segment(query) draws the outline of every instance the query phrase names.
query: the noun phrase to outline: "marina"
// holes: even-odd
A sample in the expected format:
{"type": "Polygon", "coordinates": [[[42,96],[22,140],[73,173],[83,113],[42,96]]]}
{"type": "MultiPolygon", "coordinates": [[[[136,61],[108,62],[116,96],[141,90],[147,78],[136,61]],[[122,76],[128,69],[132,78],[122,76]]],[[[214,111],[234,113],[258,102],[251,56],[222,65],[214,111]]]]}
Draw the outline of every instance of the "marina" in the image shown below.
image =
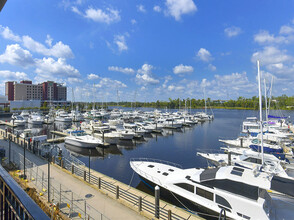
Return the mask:
{"type": "MultiPolygon", "coordinates": [[[[125,141],[121,140],[117,145],[107,145],[88,150],[61,143],[70,134],[64,132],[74,129],[79,130],[80,123],[71,124],[58,122],[50,125],[44,124],[41,129],[39,125],[34,129],[38,129],[36,135],[46,134],[52,139],[47,139],[47,143],[56,144],[60,150],[61,148],[63,156],[70,155],[83,163],[85,171],[90,167],[92,173],[97,172],[97,178],[101,175],[106,175],[112,179],[133,187],[148,193],[152,196],[153,192],[149,189],[142,185],[140,177],[135,175],[129,163],[134,158],[142,157],[162,160],[180,164],[184,168],[201,167],[205,168],[208,164],[207,160],[200,156],[197,156],[197,152],[209,152],[218,151],[221,146],[226,146],[218,139],[232,139],[238,136],[242,122],[248,115],[256,115],[258,111],[232,110],[214,110],[214,120],[195,124],[191,126],[185,126],[180,129],[164,129],[160,132],[146,133],[142,136],[130,141],[125,141]]],[[[186,205],[177,204],[171,197],[164,198],[167,202],[176,204],[182,208],[187,209],[186,205]]],[[[194,210],[195,213],[199,212],[201,217],[206,217],[202,208],[194,210]]],[[[85,181],[92,176],[85,174],[81,174],[81,178],[85,181]]],[[[292,111],[282,112],[292,117],[292,111]]],[[[67,169],[73,173],[76,168],[69,168],[67,169]]],[[[91,182],[96,181],[96,186],[98,179],[89,181],[91,182]]],[[[1,132],[5,134],[5,128],[1,132]]],[[[217,212],[212,215],[217,216],[217,212]]],[[[17,135],[12,137],[16,139],[17,135]]],[[[8,125],[6,129],[10,129],[8,125]]],[[[290,169],[294,169],[290,165],[290,169]]],[[[24,143],[20,142],[21,146],[24,143]]],[[[288,158],[292,161],[291,157],[288,158]]]]}

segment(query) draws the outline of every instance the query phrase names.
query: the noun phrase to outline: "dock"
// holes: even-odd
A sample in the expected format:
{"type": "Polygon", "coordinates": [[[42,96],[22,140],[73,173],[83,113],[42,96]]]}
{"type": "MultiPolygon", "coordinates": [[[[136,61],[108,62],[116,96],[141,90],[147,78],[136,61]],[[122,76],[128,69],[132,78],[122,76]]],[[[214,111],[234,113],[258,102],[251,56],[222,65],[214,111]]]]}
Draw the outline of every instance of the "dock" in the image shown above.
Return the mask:
{"type": "MultiPolygon", "coordinates": [[[[145,193],[139,190],[96,171],[89,168],[83,165],[68,161],[66,159],[52,158],[50,173],[50,185],[51,189],[47,190],[48,161],[38,156],[28,149],[26,152],[26,174],[28,178],[27,184],[40,192],[40,196],[47,197],[49,191],[51,199],[53,198],[56,202],[60,200],[62,205],[61,211],[65,214],[77,213],[71,219],[100,219],[103,215],[103,219],[155,219],[155,200],[154,196],[145,193]]],[[[202,220],[203,218],[177,207],[160,199],[160,219],[168,220],[172,220],[176,219],[181,220],[189,219],[190,220],[202,220]]],[[[11,144],[11,151],[13,155],[6,156],[12,159],[14,163],[18,163],[23,174],[23,147],[28,146],[23,144],[20,145],[13,142],[11,144]]],[[[9,152],[8,148],[9,144],[8,141],[1,140],[1,136],[8,137],[4,130],[0,128],[0,144],[5,148],[7,153],[9,152]]]]}
{"type": "Polygon", "coordinates": [[[0,121],[0,125],[5,125],[11,127],[17,127],[17,125],[12,124],[12,123],[1,120],[0,121]]]}

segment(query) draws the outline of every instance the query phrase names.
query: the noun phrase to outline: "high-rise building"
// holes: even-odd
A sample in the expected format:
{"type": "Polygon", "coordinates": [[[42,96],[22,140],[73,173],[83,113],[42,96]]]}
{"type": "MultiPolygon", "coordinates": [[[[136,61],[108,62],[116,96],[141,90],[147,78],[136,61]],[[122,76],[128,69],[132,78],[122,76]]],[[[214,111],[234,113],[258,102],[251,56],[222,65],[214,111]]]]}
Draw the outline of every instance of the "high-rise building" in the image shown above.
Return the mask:
{"type": "Polygon", "coordinates": [[[40,84],[32,84],[32,81],[26,80],[24,80],[19,83],[15,82],[6,82],[5,85],[5,94],[8,98],[9,101],[22,100],[31,100],[54,101],[66,101],[67,97],[66,92],[67,94],[67,88],[64,86],[60,84],[50,81],[44,82],[40,84]]]}

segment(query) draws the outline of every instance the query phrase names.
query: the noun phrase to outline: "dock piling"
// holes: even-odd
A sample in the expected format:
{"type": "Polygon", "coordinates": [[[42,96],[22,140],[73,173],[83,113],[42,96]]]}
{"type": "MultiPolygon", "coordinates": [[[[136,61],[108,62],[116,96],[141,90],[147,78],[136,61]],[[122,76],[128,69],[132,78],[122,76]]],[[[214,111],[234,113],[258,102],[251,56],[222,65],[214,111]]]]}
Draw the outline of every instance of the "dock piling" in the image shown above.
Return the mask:
{"type": "Polygon", "coordinates": [[[142,198],[140,195],[138,198],[138,211],[141,212],[142,210],[142,198]]]}
{"type": "Polygon", "coordinates": [[[117,184],[116,189],[116,199],[119,199],[119,186],[117,184]]]}

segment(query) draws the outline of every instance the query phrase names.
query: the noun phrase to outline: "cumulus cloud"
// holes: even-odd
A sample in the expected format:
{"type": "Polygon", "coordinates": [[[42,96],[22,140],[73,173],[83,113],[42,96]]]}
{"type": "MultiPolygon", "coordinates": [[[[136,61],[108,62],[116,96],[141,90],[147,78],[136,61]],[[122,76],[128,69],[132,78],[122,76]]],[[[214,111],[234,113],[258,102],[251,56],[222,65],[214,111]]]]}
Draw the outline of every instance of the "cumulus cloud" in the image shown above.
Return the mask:
{"type": "MultiPolygon", "coordinates": [[[[56,43],[53,47],[48,48],[44,45],[34,40],[29,36],[23,36],[22,38],[24,46],[31,51],[39,53],[43,55],[49,56],[53,56],[59,58],[59,57],[66,58],[73,58],[74,55],[73,54],[69,46],[64,44],[60,41],[56,43]]],[[[47,36],[47,42],[49,42],[50,42],[50,38],[49,41],[47,36]]]]}
{"type": "Polygon", "coordinates": [[[209,63],[208,68],[210,71],[216,71],[216,67],[214,65],[210,64],[209,63]]]}
{"type": "Polygon", "coordinates": [[[146,13],[146,9],[145,9],[144,5],[137,5],[137,9],[139,12],[146,13]]]}
{"type": "Polygon", "coordinates": [[[70,83],[73,84],[77,83],[81,83],[84,81],[82,79],[74,77],[70,77],[66,80],[70,83]]]}
{"type": "Polygon", "coordinates": [[[181,92],[186,88],[182,86],[170,85],[167,87],[167,90],[170,92],[181,92]]]}
{"type": "Polygon", "coordinates": [[[285,43],[289,43],[289,39],[283,36],[274,36],[273,34],[269,34],[269,32],[265,30],[261,30],[258,34],[254,35],[254,41],[260,44],[270,44],[274,43],[276,44],[285,43]]]}
{"type": "Polygon", "coordinates": [[[137,23],[138,22],[134,19],[132,19],[131,21],[131,25],[132,23],[133,25],[137,23]]]}
{"type": "Polygon", "coordinates": [[[173,73],[176,74],[181,74],[190,73],[194,71],[194,68],[191,66],[186,66],[182,64],[179,65],[174,67],[173,69],[173,73]]]}
{"type": "Polygon", "coordinates": [[[157,84],[159,83],[159,80],[154,78],[152,75],[152,69],[154,68],[153,66],[148,64],[144,64],[138,71],[138,73],[136,75],[136,80],[139,85],[157,84]]]}
{"type": "Polygon", "coordinates": [[[47,39],[46,37],[45,43],[50,47],[52,47],[53,38],[48,34],[47,35],[47,39]]]}
{"type": "Polygon", "coordinates": [[[100,77],[100,80],[98,84],[95,84],[95,87],[100,88],[109,88],[113,89],[122,88],[126,88],[127,86],[123,83],[121,81],[115,80],[105,77],[100,77]]]}
{"type": "Polygon", "coordinates": [[[293,34],[294,32],[294,27],[288,26],[289,25],[284,25],[280,28],[280,32],[278,33],[288,35],[289,34],[293,34]]]}
{"type": "Polygon", "coordinates": [[[125,36],[123,35],[117,35],[115,36],[114,37],[114,43],[117,47],[118,51],[120,52],[128,50],[128,45],[127,47],[125,36]]]}
{"type": "Polygon", "coordinates": [[[225,28],[224,31],[227,37],[233,37],[239,35],[241,32],[241,28],[233,26],[231,27],[225,28]]]}
{"type": "Polygon", "coordinates": [[[194,3],[193,0],[166,0],[165,4],[167,8],[166,10],[166,14],[171,16],[175,18],[176,21],[180,21],[183,14],[190,14],[197,11],[197,7],[194,3]]]}
{"type": "Polygon", "coordinates": [[[115,10],[111,8],[106,8],[104,12],[103,10],[98,8],[96,9],[89,7],[84,13],[79,10],[76,6],[74,6],[71,8],[73,12],[86,18],[99,23],[104,23],[109,24],[117,22],[121,20],[120,14],[118,10],[115,10]]]}
{"type": "Polygon", "coordinates": [[[213,58],[211,54],[208,50],[204,48],[200,48],[198,52],[197,53],[197,57],[201,60],[205,62],[209,62],[209,61],[213,60],[213,58]]]}
{"type": "Polygon", "coordinates": [[[293,57],[289,55],[288,55],[286,50],[281,50],[276,47],[272,46],[266,46],[268,47],[264,47],[261,51],[254,52],[251,58],[251,61],[254,63],[259,59],[263,65],[273,64],[286,62],[291,61],[293,61],[293,57]]]}
{"type": "Polygon", "coordinates": [[[35,64],[35,62],[30,52],[29,51],[22,48],[21,48],[19,44],[13,44],[11,45],[7,45],[6,48],[5,52],[1,55],[0,56],[0,63],[8,63],[12,65],[15,65],[20,66],[25,68],[35,64]]]}
{"type": "Polygon", "coordinates": [[[28,75],[26,73],[22,72],[14,72],[7,70],[0,70],[0,73],[1,79],[9,80],[13,81],[15,80],[19,80],[28,79],[28,75]]]}
{"type": "Polygon", "coordinates": [[[92,73],[87,75],[87,79],[91,80],[95,80],[101,78],[97,75],[92,73]]]}
{"type": "Polygon", "coordinates": [[[72,58],[74,57],[73,53],[71,49],[68,45],[62,44],[64,43],[60,41],[56,43],[56,44],[52,46],[52,44],[53,40],[49,34],[48,34],[46,39],[45,41],[49,48],[48,48],[43,44],[39,42],[36,41],[29,36],[23,36],[21,37],[17,35],[13,34],[13,32],[7,27],[2,27],[0,24],[0,33],[3,38],[11,40],[22,43],[24,47],[25,47],[31,51],[34,52],[47,56],[53,56],[59,58],[59,57],[66,58],[72,58]]]}
{"type": "Polygon", "coordinates": [[[127,68],[126,66],[126,68],[114,66],[109,66],[108,69],[110,71],[120,72],[126,74],[134,74],[135,72],[135,70],[131,68],[127,68]]]}
{"type": "Polygon", "coordinates": [[[153,8],[154,11],[157,12],[161,12],[161,7],[157,5],[156,4],[153,8]]]}
{"type": "Polygon", "coordinates": [[[21,42],[21,37],[17,35],[14,34],[8,27],[4,27],[0,25],[0,32],[1,36],[5,39],[11,40],[17,42],[21,42]]]}
{"type": "Polygon", "coordinates": [[[56,77],[56,76],[65,78],[68,77],[75,78],[80,77],[80,75],[79,71],[72,66],[66,63],[66,60],[63,58],[59,58],[57,61],[52,58],[44,58],[39,60],[38,60],[36,65],[37,67],[35,71],[38,74],[42,76],[46,75],[56,77]]]}

